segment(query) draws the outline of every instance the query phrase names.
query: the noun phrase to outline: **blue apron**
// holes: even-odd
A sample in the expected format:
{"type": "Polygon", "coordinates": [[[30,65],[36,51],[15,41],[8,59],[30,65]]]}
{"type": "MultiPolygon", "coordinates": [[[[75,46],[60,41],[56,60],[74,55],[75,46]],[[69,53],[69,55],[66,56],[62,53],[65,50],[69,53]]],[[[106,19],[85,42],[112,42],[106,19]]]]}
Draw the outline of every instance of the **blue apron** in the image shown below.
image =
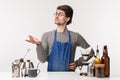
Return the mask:
{"type": "Polygon", "coordinates": [[[69,41],[67,42],[63,42],[65,43],[57,41],[57,37],[56,39],[57,35],[57,31],[55,31],[54,36],[54,42],[53,43],[51,52],[48,58],[48,71],[70,71],[69,66],[70,63],[74,61],[74,58],[72,52],[72,45],[71,40],[70,31],[68,31],[69,41]]]}

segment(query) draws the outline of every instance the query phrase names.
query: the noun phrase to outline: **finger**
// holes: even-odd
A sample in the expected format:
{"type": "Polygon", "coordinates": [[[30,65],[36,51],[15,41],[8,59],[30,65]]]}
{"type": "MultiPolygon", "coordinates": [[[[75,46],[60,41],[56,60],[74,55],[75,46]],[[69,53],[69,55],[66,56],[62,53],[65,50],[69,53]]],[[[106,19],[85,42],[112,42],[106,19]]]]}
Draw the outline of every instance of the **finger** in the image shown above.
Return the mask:
{"type": "Polygon", "coordinates": [[[73,65],[75,65],[74,61],[73,63],[68,64],[72,66],[73,65]]]}
{"type": "Polygon", "coordinates": [[[26,40],[24,41],[30,42],[30,40],[26,40]]]}
{"type": "Polygon", "coordinates": [[[69,66],[70,71],[71,70],[75,70],[77,68],[74,66],[69,66]]]}
{"type": "Polygon", "coordinates": [[[34,37],[32,35],[28,35],[28,37],[34,37]]]}
{"type": "Polygon", "coordinates": [[[33,40],[33,38],[30,34],[29,36],[30,40],[33,40]]]}

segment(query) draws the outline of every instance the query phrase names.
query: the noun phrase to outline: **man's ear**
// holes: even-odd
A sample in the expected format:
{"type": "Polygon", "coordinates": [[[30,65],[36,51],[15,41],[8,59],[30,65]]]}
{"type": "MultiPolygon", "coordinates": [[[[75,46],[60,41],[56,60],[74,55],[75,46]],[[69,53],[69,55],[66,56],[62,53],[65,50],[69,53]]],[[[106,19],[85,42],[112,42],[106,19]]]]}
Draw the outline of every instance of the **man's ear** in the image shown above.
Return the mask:
{"type": "Polygon", "coordinates": [[[67,23],[70,19],[70,17],[67,17],[66,20],[67,23]]]}

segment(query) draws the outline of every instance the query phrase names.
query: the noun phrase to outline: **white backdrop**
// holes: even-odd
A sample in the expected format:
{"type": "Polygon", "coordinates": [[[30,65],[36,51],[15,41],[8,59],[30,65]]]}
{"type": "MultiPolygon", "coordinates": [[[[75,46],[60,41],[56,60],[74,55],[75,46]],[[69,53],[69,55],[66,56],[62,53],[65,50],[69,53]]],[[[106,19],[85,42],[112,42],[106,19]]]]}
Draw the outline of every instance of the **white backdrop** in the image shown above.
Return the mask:
{"type": "MultiPolygon", "coordinates": [[[[103,45],[108,45],[108,50],[110,58],[110,61],[111,75],[120,75],[120,72],[118,72],[120,65],[119,61],[120,57],[120,49],[119,51],[120,40],[119,36],[120,32],[119,30],[120,24],[120,1],[118,0],[0,0],[0,51],[0,71],[11,71],[11,63],[16,59],[18,59],[24,56],[28,48],[30,48],[31,49],[29,53],[26,58],[26,59],[30,59],[34,62],[35,66],[36,66],[39,61],[38,61],[36,53],[36,45],[31,44],[24,41],[28,38],[28,35],[34,35],[32,36],[39,38],[37,39],[41,39],[41,36],[44,32],[52,30],[56,28],[56,26],[54,23],[54,18],[53,14],[55,11],[57,6],[61,5],[62,4],[67,4],[71,6],[74,10],[74,15],[72,24],[68,26],[69,30],[72,30],[80,33],[88,42],[95,50],[98,43],[99,47],[101,56],[102,54],[103,45]]],[[[47,62],[46,64],[41,64],[40,67],[41,71],[46,71],[47,62]]],[[[80,56],[80,52],[78,47],[77,49],[76,54],[76,59],[80,56]]]]}

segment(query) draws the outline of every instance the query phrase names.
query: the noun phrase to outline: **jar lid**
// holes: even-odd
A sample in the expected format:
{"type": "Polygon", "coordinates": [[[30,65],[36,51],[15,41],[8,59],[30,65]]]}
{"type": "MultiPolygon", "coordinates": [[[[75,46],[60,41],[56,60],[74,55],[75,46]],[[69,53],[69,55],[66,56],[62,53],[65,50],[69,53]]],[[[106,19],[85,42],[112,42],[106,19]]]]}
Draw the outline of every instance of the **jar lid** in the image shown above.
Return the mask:
{"type": "Polygon", "coordinates": [[[104,68],[105,65],[103,64],[95,64],[95,68],[104,68]]]}

